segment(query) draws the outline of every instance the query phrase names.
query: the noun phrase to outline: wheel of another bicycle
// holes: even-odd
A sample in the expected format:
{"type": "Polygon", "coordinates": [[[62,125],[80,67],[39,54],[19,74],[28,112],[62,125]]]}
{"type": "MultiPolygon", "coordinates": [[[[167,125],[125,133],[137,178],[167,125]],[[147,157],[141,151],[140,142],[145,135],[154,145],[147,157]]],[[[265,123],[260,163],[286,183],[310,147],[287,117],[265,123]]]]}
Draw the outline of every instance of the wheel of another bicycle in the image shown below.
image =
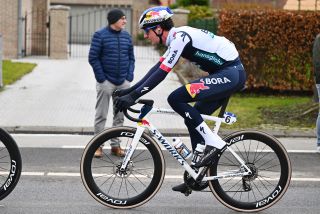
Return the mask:
{"type": "MultiPolygon", "coordinates": [[[[240,131],[227,136],[224,140],[245,162],[247,166],[251,169],[252,175],[242,177],[232,177],[210,181],[209,186],[215,197],[226,206],[236,211],[251,212],[255,212],[263,210],[273,205],[280,200],[288,188],[291,178],[291,162],[285,149],[279,141],[273,137],[265,133],[256,131],[240,131]]],[[[208,175],[212,176],[221,174],[227,172],[238,172],[240,169],[240,164],[231,153],[226,149],[208,171],[208,175]]]]}
{"type": "Polygon", "coordinates": [[[161,186],[165,175],[165,163],[161,149],[155,141],[150,136],[145,133],[142,134],[137,147],[132,156],[125,171],[120,171],[123,158],[111,153],[110,147],[110,143],[120,143],[121,147],[127,151],[132,141],[137,128],[127,127],[114,127],[106,130],[92,139],[85,148],[81,161],[81,178],[87,190],[94,199],[106,206],[114,208],[132,208],[140,206],[148,201],[157,193],[161,186]],[[104,144],[102,157],[96,159],[94,156],[95,151],[104,144]]]}
{"type": "Polygon", "coordinates": [[[4,199],[7,196],[11,193],[17,184],[19,180],[21,173],[22,165],[21,156],[17,145],[15,141],[8,132],[3,129],[0,128],[0,187],[0,200],[4,199]]]}

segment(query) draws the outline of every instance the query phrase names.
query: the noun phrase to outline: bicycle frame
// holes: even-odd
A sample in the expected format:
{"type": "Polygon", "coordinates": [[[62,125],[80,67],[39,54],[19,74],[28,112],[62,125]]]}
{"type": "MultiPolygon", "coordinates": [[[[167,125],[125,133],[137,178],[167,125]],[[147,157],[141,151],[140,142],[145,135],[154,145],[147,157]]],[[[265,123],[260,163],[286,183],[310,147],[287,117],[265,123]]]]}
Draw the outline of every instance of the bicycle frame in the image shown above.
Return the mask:
{"type": "MultiPolygon", "coordinates": [[[[120,170],[125,170],[127,165],[130,160],[132,155],[138,144],[140,138],[146,127],[151,133],[152,133],[158,144],[162,144],[169,152],[192,177],[196,180],[201,173],[203,168],[200,168],[198,172],[191,168],[187,161],[183,158],[166,138],[162,135],[160,131],[158,131],[156,127],[152,125],[146,117],[144,117],[141,122],[137,122],[137,129],[133,139],[127,151],[125,156],[120,170]]],[[[231,148],[227,145],[227,150],[231,152],[232,155],[236,158],[239,163],[240,167],[239,171],[228,172],[214,176],[208,176],[203,177],[202,181],[206,181],[232,177],[242,177],[248,175],[252,173],[248,166],[246,166],[244,161],[231,148]]],[[[218,134],[219,129],[221,125],[221,123],[230,124],[234,122],[225,117],[220,117],[205,115],[201,114],[202,118],[206,120],[215,121],[215,125],[213,130],[214,134],[218,134]]],[[[170,109],[156,108],[153,107],[147,114],[156,114],[154,113],[162,114],[166,114],[177,115],[177,113],[170,109]]]]}

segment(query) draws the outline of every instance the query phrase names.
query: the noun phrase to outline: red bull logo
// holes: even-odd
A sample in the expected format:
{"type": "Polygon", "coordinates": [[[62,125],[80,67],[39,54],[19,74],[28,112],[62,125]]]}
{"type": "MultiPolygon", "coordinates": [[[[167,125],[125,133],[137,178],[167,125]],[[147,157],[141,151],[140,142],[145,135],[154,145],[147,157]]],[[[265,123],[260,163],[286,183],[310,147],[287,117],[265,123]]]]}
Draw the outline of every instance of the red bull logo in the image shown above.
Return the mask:
{"type": "Polygon", "coordinates": [[[142,120],[139,124],[140,125],[146,126],[150,126],[149,122],[147,120],[143,119],[142,120]]]}
{"type": "Polygon", "coordinates": [[[196,95],[200,93],[201,90],[205,90],[210,88],[209,87],[204,85],[204,81],[202,80],[201,79],[199,83],[192,83],[185,85],[186,88],[188,92],[192,98],[195,98],[196,95]]]}
{"type": "Polygon", "coordinates": [[[156,11],[151,11],[146,14],[146,19],[152,19],[150,18],[160,17],[160,12],[156,11]]]}

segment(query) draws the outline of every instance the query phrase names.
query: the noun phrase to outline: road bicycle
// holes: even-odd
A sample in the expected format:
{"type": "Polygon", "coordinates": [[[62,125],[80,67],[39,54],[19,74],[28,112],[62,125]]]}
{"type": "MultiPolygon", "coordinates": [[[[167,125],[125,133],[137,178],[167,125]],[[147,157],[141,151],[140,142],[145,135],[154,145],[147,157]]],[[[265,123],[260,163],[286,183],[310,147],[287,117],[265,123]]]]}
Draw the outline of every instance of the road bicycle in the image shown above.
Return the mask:
{"type": "Polygon", "coordinates": [[[15,141],[12,137],[8,132],[1,128],[0,129],[0,200],[4,199],[7,196],[11,193],[16,186],[20,178],[22,166],[22,162],[20,152],[18,147],[15,141]]]}
{"type": "MultiPolygon", "coordinates": [[[[291,178],[291,162],[283,145],[275,138],[263,132],[257,131],[238,131],[223,138],[227,145],[221,152],[211,166],[206,166],[199,169],[195,168],[181,156],[168,140],[157,130],[147,118],[150,113],[171,114],[177,114],[172,110],[153,107],[153,100],[141,100],[136,101],[144,106],[139,110],[129,108],[128,110],[134,113],[139,113],[139,117],[135,118],[129,115],[127,111],[123,111],[127,118],[138,123],[136,127],[116,127],[104,130],[90,141],[84,150],[81,161],[81,177],[85,187],[94,199],[106,206],[113,208],[134,208],[142,205],[151,199],[159,190],[165,177],[165,160],[160,145],[164,147],[185,170],[184,181],[191,190],[200,191],[208,186],[213,195],[223,204],[227,207],[237,211],[250,212],[257,212],[270,207],[280,200],[288,188],[291,178]],[[112,156],[108,150],[104,149],[102,158],[94,158],[94,153],[99,146],[115,139],[120,140],[125,144],[126,155],[122,158],[112,156]]],[[[215,121],[213,131],[216,135],[222,123],[231,124],[237,120],[235,115],[225,111],[229,98],[222,105],[218,116],[200,115],[206,120],[215,121]]]]}

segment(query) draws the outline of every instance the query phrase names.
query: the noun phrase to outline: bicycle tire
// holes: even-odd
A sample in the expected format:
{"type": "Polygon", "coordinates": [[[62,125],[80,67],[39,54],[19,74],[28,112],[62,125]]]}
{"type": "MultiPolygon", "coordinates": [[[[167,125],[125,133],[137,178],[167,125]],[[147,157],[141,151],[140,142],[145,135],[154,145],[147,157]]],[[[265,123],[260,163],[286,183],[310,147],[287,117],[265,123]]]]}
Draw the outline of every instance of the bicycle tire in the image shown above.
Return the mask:
{"type": "Polygon", "coordinates": [[[122,208],[124,209],[137,207],[142,205],[148,201],[157,193],[161,186],[165,175],[165,163],[162,151],[154,139],[145,133],[142,134],[137,147],[133,154],[126,170],[120,174],[118,169],[124,159],[110,154],[108,150],[104,148],[102,158],[94,158],[94,153],[102,144],[105,148],[111,140],[118,139],[127,146],[123,147],[127,149],[135,134],[137,128],[127,127],[115,127],[106,130],[92,139],[88,144],[85,149],[82,156],[80,169],[82,181],[86,189],[95,200],[104,205],[113,208],[122,208]]]}
{"type": "Polygon", "coordinates": [[[4,199],[7,196],[11,193],[16,186],[20,178],[21,173],[22,165],[21,155],[18,147],[15,141],[8,132],[1,128],[0,129],[0,187],[1,185],[0,192],[0,200],[4,199]]]}
{"type": "MultiPolygon", "coordinates": [[[[275,138],[265,133],[258,131],[242,131],[231,134],[224,138],[225,142],[244,160],[247,166],[249,166],[253,173],[251,176],[245,176],[241,178],[232,178],[214,180],[209,182],[209,187],[216,198],[227,207],[237,211],[246,212],[257,212],[268,208],[278,202],[285,193],[290,184],[291,176],[291,163],[288,155],[282,144],[275,138]]],[[[233,156],[226,149],[208,171],[208,176],[216,175],[221,171],[226,171],[226,168],[233,169],[239,168],[239,164],[233,156]]]]}

